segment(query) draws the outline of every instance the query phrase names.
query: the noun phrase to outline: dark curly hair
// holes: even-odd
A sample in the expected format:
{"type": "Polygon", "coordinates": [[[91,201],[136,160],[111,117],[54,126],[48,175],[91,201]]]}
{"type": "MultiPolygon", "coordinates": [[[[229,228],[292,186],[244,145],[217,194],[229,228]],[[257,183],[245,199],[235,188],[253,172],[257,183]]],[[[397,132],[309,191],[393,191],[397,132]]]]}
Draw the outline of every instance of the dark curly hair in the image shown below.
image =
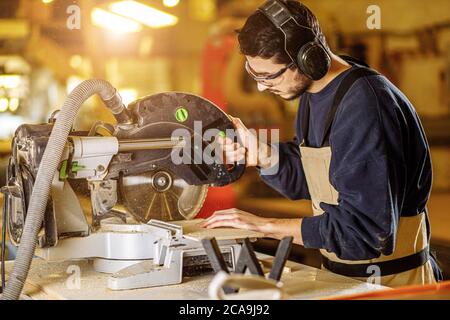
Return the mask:
{"type": "MultiPolygon", "coordinates": [[[[242,29],[237,31],[240,48],[241,53],[252,57],[259,57],[269,59],[274,57],[276,62],[282,64],[289,64],[291,60],[284,50],[284,36],[282,32],[272,24],[270,20],[265,15],[259,11],[255,11],[247,20],[242,29]]],[[[288,0],[290,1],[282,1],[286,6],[299,24],[313,29],[314,33],[310,30],[304,28],[300,28],[294,23],[289,23],[286,28],[287,40],[287,47],[291,56],[295,57],[301,46],[315,38],[314,32],[328,51],[329,49],[325,37],[322,32],[317,18],[306,6],[297,1],[288,0]]]]}

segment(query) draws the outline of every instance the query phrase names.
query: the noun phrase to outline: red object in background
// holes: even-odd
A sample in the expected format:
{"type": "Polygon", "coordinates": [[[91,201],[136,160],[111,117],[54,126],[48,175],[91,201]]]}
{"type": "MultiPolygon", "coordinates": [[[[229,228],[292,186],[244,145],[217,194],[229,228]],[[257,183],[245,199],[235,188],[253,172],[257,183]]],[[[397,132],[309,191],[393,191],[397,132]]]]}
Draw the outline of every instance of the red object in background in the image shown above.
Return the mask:
{"type": "Polygon", "coordinates": [[[223,88],[230,56],[235,49],[237,44],[235,36],[225,35],[220,39],[212,39],[208,41],[203,52],[202,71],[202,81],[203,83],[202,96],[209,100],[218,106],[227,113],[228,105],[223,88]]]}
{"type": "MultiPolygon", "coordinates": [[[[203,54],[202,71],[202,75],[203,89],[202,96],[220,107],[223,111],[227,112],[228,106],[223,87],[226,75],[229,59],[231,54],[236,47],[236,37],[231,35],[225,35],[218,39],[213,39],[209,40],[205,47],[203,54]]],[[[201,210],[196,218],[206,218],[213,214],[215,211],[232,208],[236,207],[236,196],[232,185],[222,187],[211,187],[209,188],[207,197],[201,210]]]]}
{"type": "Polygon", "coordinates": [[[195,218],[206,218],[213,214],[215,211],[233,208],[236,206],[236,198],[234,190],[231,184],[223,187],[210,187],[208,191],[207,197],[201,210],[195,218]]]}

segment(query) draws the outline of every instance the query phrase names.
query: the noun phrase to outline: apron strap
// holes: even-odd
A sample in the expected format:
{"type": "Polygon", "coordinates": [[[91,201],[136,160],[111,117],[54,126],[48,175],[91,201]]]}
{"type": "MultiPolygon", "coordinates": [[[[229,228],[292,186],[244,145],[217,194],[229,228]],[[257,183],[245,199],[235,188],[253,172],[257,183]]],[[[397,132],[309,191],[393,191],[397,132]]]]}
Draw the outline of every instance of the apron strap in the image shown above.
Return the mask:
{"type": "MultiPolygon", "coordinates": [[[[331,127],[336,114],[337,110],[343,99],[348,91],[357,80],[363,77],[368,76],[375,75],[379,75],[379,73],[369,68],[363,67],[357,67],[349,72],[342,80],[334,96],[332,107],[328,113],[324,128],[324,131],[320,145],[322,147],[329,146],[329,136],[331,131],[331,127]]],[[[308,139],[307,138],[309,130],[310,112],[310,106],[309,95],[306,95],[306,101],[305,108],[302,119],[302,130],[303,138],[305,145],[310,145],[307,143],[308,139]]]]}
{"type": "Polygon", "coordinates": [[[364,67],[360,67],[362,68],[357,68],[349,72],[341,82],[335,94],[333,104],[329,112],[325,125],[323,137],[321,142],[321,146],[329,145],[329,137],[331,129],[332,124],[336,114],[337,110],[343,99],[349,90],[355,82],[359,79],[363,77],[374,75],[379,75],[379,73],[374,70],[364,67]]]}
{"type": "Polygon", "coordinates": [[[310,104],[309,99],[310,99],[309,95],[305,95],[306,101],[305,108],[303,108],[302,113],[302,137],[303,141],[302,144],[306,145],[304,146],[309,146],[308,137],[309,128],[310,114],[310,104]]]}
{"type": "Polygon", "coordinates": [[[381,272],[380,276],[388,276],[415,269],[425,264],[429,259],[429,247],[426,247],[421,251],[412,255],[397,259],[387,261],[362,264],[349,264],[333,261],[322,255],[322,263],[325,268],[334,273],[349,277],[358,278],[366,278],[371,276],[373,274],[368,267],[377,266],[381,272]]]}

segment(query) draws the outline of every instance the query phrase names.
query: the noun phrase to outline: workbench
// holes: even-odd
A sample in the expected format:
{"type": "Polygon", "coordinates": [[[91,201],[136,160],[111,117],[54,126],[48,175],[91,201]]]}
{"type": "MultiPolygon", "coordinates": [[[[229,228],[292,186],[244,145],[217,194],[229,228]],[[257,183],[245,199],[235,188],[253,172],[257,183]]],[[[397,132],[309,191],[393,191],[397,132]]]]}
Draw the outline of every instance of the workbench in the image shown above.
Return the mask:
{"type": "MultiPolygon", "coordinates": [[[[92,263],[86,260],[61,262],[47,262],[40,259],[35,259],[30,270],[24,291],[25,298],[51,300],[130,300],[203,300],[208,299],[208,287],[214,275],[207,275],[183,279],[183,283],[177,285],[121,291],[113,291],[106,288],[108,274],[97,273],[93,269],[92,263]],[[79,289],[73,287],[74,279],[79,272],[80,277],[79,289]]],[[[372,292],[376,290],[387,290],[383,286],[362,282],[308,266],[288,261],[285,268],[282,278],[285,290],[291,299],[321,299],[354,294],[372,292]]],[[[7,274],[11,271],[13,261],[9,261],[6,266],[7,274]]],[[[267,256],[262,256],[263,260],[267,260],[267,256]]]]}

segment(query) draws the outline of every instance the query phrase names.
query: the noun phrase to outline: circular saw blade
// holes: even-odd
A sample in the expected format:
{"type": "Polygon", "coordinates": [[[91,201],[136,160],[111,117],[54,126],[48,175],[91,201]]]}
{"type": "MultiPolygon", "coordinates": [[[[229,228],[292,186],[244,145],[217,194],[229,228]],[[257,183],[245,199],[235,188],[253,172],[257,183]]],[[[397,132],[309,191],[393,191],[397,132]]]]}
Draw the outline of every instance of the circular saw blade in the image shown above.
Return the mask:
{"type": "Polygon", "coordinates": [[[141,222],[146,223],[152,219],[156,219],[164,221],[172,221],[190,219],[195,217],[202,207],[207,194],[208,186],[204,185],[196,186],[188,184],[182,179],[165,170],[157,170],[138,175],[126,176],[122,177],[119,182],[119,188],[123,204],[131,215],[137,220],[141,222]]]}

